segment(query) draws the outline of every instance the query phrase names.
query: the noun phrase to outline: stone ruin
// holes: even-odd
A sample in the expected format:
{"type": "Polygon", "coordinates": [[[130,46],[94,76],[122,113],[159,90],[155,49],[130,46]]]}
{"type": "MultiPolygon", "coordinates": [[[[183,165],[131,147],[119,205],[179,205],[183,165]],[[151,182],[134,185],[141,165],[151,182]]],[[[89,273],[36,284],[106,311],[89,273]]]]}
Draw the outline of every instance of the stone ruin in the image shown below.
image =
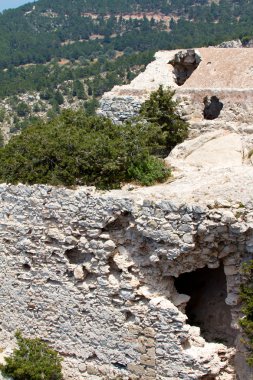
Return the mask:
{"type": "Polygon", "coordinates": [[[250,258],[253,251],[253,203],[250,199],[244,204],[223,200],[201,204],[164,198],[159,200],[140,199],[137,195],[127,197],[123,192],[100,194],[90,187],[71,190],[41,186],[16,186],[0,185],[1,209],[1,226],[0,230],[1,254],[1,326],[0,333],[1,351],[10,349],[13,345],[13,334],[18,328],[27,336],[41,336],[64,357],[64,379],[141,379],[145,380],[158,379],[199,379],[251,379],[252,374],[245,363],[245,350],[241,344],[238,320],[240,316],[239,288],[242,278],[240,270],[242,262],[250,258]]]}
{"type": "MultiPolygon", "coordinates": [[[[190,122],[192,136],[196,136],[200,133],[208,131],[219,130],[222,122],[223,128],[241,130],[252,131],[253,107],[253,49],[219,48],[209,48],[191,49],[187,50],[163,51],[156,53],[155,60],[148,65],[145,70],[128,85],[116,86],[102,97],[98,113],[109,117],[117,123],[137,115],[143,102],[149,97],[151,92],[157,90],[160,85],[171,88],[176,91],[176,98],[179,102],[182,117],[190,122]],[[215,117],[208,115],[206,101],[218,98],[220,108],[215,117]]],[[[216,108],[215,101],[210,106],[216,108]]]]}
{"type": "Polygon", "coordinates": [[[200,49],[190,54],[191,60],[201,57],[199,65],[180,87],[176,82],[175,67],[170,63],[177,52],[160,52],[146,70],[128,86],[117,87],[103,97],[100,112],[119,122],[136,113],[142,102],[161,84],[173,86],[180,102],[180,113],[190,124],[190,137],[171,152],[166,161],[173,169],[173,177],[166,183],[144,188],[127,184],[120,190],[101,192],[85,187],[70,189],[45,186],[0,185],[0,245],[1,249],[0,272],[0,360],[14,348],[14,332],[20,329],[26,337],[40,336],[63,356],[64,380],[253,380],[252,369],[245,364],[247,355],[238,321],[242,317],[239,291],[244,278],[241,269],[243,263],[251,259],[253,254],[253,154],[253,78],[251,74],[252,50],[233,49],[200,49]]]}

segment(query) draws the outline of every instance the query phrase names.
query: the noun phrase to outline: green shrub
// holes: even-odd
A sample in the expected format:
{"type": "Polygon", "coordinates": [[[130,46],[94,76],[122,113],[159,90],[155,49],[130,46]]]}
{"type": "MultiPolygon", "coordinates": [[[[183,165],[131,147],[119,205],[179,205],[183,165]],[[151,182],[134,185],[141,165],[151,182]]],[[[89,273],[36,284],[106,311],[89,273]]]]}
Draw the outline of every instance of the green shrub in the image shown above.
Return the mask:
{"type": "Polygon", "coordinates": [[[68,110],[47,123],[40,122],[25,129],[18,136],[14,136],[6,146],[0,150],[0,182],[15,183],[21,182],[31,184],[39,183],[55,185],[93,185],[103,189],[120,187],[121,183],[133,181],[137,181],[141,184],[151,184],[157,181],[165,180],[169,175],[169,171],[159,159],[151,156],[157,144],[158,137],[161,133],[161,129],[155,125],[143,123],[120,125],[115,125],[108,119],[95,116],[91,117],[80,111],[76,112],[68,110]]]}
{"type": "Polygon", "coordinates": [[[47,344],[37,338],[33,339],[24,338],[19,331],[15,335],[17,342],[18,348],[14,350],[13,354],[9,357],[5,359],[6,363],[5,365],[0,365],[0,369],[4,376],[11,376],[15,380],[62,380],[63,378],[61,371],[61,359],[57,352],[49,348],[47,344]]]}
{"type": "Polygon", "coordinates": [[[87,116],[95,116],[96,114],[96,109],[98,108],[99,104],[98,100],[96,98],[92,98],[86,101],[85,101],[84,105],[84,109],[87,116]]]}
{"type": "Polygon", "coordinates": [[[130,178],[134,178],[137,182],[139,182],[143,185],[147,186],[151,185],[155,182],[163,182],[165,177],[167,177],[169,173],[169,169],[164,166],[164,162],[153,156],[150,156],[147,160],[143,160],[145,161],[139,163],[139,165],[130,165],[128,172],[130,178]]]}
{"type": "Polygon", "coordinates": [[[158,90],[152,93],[151,94],[149,99],[143,103],[139,114],[149,122],[157,125],[162,129],[163,138],[160,142],[161,145],[165,144],[166,151],[166,155],[178,144],[182,142],[187,138],[188,134],[188,123],[181,118],[177,110],[178,104],[173,98],[175,92],[170,89],[171,88],[165,89],[161,85],[158,90]]]}
{"type": "Polygon", "coordinates": [[[24,102],[20,102],[20,104],[19,102],[15,108],[16,111],[18,116],[21,117],[25,117],[29,115],[30,111],[30,107],[24,102]]]}
{"type": "Polygon", "coordinates": [[[243,304],[242,311],[244,313],[244,317],[240,320],[240,324],[245,334],[246,338],[245,342],[247,349],[248,347],[249,355],[247,361],[250,366],[253,366],[253,259],[249,263],[245,264],[243,268],[243,272],[245,276],[245,283],[241,287],[240,296],[243,304]]]}
{"type": "Polygon", "coordinates": [[[33,110],[33,112],[37,113],[41,111],[39,103],[35,103],[32,110],[33,110]]]}

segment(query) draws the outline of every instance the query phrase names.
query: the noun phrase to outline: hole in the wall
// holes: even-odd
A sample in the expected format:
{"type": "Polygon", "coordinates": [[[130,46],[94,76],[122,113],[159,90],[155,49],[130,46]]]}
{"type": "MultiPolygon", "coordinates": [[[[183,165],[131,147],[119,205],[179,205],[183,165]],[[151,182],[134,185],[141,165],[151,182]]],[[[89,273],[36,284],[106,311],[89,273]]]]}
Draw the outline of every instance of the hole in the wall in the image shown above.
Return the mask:
{"type": "Polygon", "coordinates": [[[98,359],[98,357],[96,353],[95,352],[91,354],[86,360],[87,361],[93,361],[98,359]]]}
{"type": "Polygon", "coordinates": [[[194,50],[190,49],[189,50],[183,51],[178,52],[174,57],[169,63],[170,64],[174,67],[174,70],[175,80],[178,85],[178,86],[182,86],[197,68],[201,62],[201,58],[194,50]]]}
{"type": "Polygon", "coordinates": [[[125,314],[126,323],[127,322],[135,322],[135,315],[130,311],[128,310],[124,312],[125,314]]]}
{"type": "Polygon", "coordinates": [[[134,273],[138,272],[138,269],[133,266],[131,266],[127,268],[128,272],[130,273],[134,273]]]}
{"type": "Polygon", "coordinates": [[[67,269],[65,273],[66,274],[68,278],[70,278],[74,277],[74,275],[73,270],[67,269]]]}
{"type": "Polygon", "coordinates": [[[129,217],[130,213],[126,211],[124,211],[118,217],[107,224],[102,230],[103,232],[107,232],[119,230],[126,228],[129,224],[129,217]]]}
{"type": "Polygon", "coordinates": [[[27,263],[24,263],[22,266],[23,270],[28,272],[29,271],[31,270],[31,266],[27,263]]]}
{"type": "Polygon", "coordinates": [[[66,250],[65,254],[67,258],[71,265],[72,264],[82,264],[84,261],[85,257],[85,253],[78,249],[78,248],[74,248],[72,249],[66,250]]]}
{"type": "Polygon", "coordinates": [[[202,336],[209,342],[218,342],[223,343],[229,346],[233,345],[235,338],[235,332],[231,327],[231,311],[229,306],[225,302],[225,298],[227,297],[226,284],[226,278],[222,264],[218,269],[201,268],[189,273],[185,273],[179,276],[175,281],[175,286],[179,294],[186,294],[191,297],[186,306],[185,312],[188,318],[188,323],[191,325],[200,327],[202,336]]]}
{"type": "Polygon", "coordinates": [[[125,369],[128,367],[126,366],[128,365],[124,364],[118,362],[114,362],[113,364],[112,362],[112,365],[119,369],[125,369]]]}
{"type": "Polygon", "coordinates": [[[97,279],[97,274],[95,273],[93,273],[89,271],[84,267],[83,266],[84,280],[81,281],[85,281],[87,284],[95,282],[97,279]]]}
{"type": "Polygon", "coordinates": [[[203,113],[204,118],[208,120],[213,120],[219,117],[220,113],[223,108],[223,104],[219,99],[218,97],[214,96],[208,97],[210,96],[206,96],[204,99],[204,105],[205,105],[203,113]]]}
{"type": "Polygon", "coordinates": [[[200,380],[216,380],[216,377],[212,375],[205,375],[201,377],[200,380]]]}

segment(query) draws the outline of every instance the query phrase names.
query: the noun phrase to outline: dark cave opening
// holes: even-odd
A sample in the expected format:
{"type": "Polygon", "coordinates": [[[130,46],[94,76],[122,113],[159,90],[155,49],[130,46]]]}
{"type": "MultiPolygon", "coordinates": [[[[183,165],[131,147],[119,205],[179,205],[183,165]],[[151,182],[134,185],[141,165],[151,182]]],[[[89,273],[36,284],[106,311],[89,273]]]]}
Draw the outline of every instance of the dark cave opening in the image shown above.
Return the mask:
{"type": "Polygon", "coordinates": [[[30,264],[26,263],[25,262],[22,266],[23,270],[26,271],[30,271],[31,269],[31,268],[30,264]]]}
{"type": "Polygon", "coordinates": [[[223,104],[219,99],[219,98],[215,96],[211,96],[211,97],[206,96],[204,99],[204,105],[205,105],[203,113],[204,118],[208,120],[213,120],[219,117],[220,113],[223,108],[223,104]]]}
{"type": "Polygon", "coordinates": [[[175,279],[175,286],[179,294],[186,294],[191,297],[186,306],[185,312],[188,318],[188,323],[191,325],[200,327],[201,335],[209,342],[214,342],[226,344],[228,346],[232,346],[234,343],[236,333],[231,327],[231,311],[229,306],[224,302],[227,295],[226,286],[226,278],[223,266],[221,266],[216,269],[202,268],[189,273],[184,273],[175,279]]]}

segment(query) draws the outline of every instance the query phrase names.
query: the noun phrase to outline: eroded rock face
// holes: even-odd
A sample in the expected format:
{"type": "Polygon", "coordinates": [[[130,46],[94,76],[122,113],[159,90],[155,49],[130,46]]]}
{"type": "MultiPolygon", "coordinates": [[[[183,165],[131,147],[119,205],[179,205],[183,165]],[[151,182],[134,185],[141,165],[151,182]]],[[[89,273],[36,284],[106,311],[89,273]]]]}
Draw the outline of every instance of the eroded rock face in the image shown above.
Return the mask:
{"type": "Polygon", "coordinates": [[[194,170],[194,168],[202,169],[207,168],[207,169],[214,168],[230,168],[241,167],[242,172],[244,169],[243,164],[244,158],[247,154],[242,136],[237,133],[220,130],[220,131],[205,133],[193,139],[187,140],[183,143],[177,146],[171,153],[166,160],[170,164],[184,170],[188,167],[194,170]]]}
{"type": "MultiPolygon", "coordinates": [[[[12,186],[0,185],[1,211],[0,241],[1,249],[0,275],[1,291],[1,324],[0,339],[2,349],[13,344],[13,334],[18,328],[27,336],[41,336],[64,356],[65,379],[167,379],[235,379],[234,364],[235,349],[221,343],[204,341],[199,327],[188,325],[185,310],[189,296],[177,292],[173,281],[181,274],[205,267],[214,268],[224,265],[227,291],[225,303],[231,308],[231,319],[235,340],[239,333],[237,323],[240,308],[238,294],[241,280],[240,265],[253,253],[253,201],[243,205],[226,202],[199,205],[174,201],[166,199],[158,201],[136,199],[123,196],[123,192],[100,194],[89,188],[81,188],[74,191],[43,186],[12,186]]],[[[245,363],[240,359],[239,379],[244,380],[245,363]]]]}
{"type": "MultiPolygon", "coordinates": [[[[231,380],[237,378],[233,369],[235,364],[238,380],[253,379],[252,372],[245,363],[245,352],[242,347],[237,323],[240,313],[239,296],[241,262],[252,256],[252,237],[252,196],[250,190],[253,178],[253,169],[251,163],[253,140],[253,105],[252,100],[253,86],[251,65],[253,50],[235,49],[226,49],[215,48],[184,51],[158,52],[155,61],[148,65],[146,70],[126,86],[116,87],[102,98],[100,113],[110,117],[117,123],[136,115],[141,105],[159,85],[169,86],[176,91],[181,116],[190,123],[190,138],[172,151],[166,162],[173,167],[174,179],[170,184],[160,185],[147,189],[130,188],[131,194],[126,191],[121,194],[132,202],[134,212],[129,210],[129,228],[124,225],[134,238],[123,238],[114,231],[108,236],[115,244],[115,254],[110,260],[111,268],[120,268],[122,277],[126,273],[134,274],[140,282],[137,293],[140,297],[139,306],[145,298],[150,306],[161,306],[162,310],[173,307],[185,318],[189,317],[190,327],[184,318],[176,336],[182,336],[180,345],[172,329],[175,319],[170,312],[146,309],[151,317],[149,321],[155,330],[155,366],[151,368],[156,379],[223,379],[231,380]],[[175,278],[184,278],[187,274],[195,276],[201,268],[208,274],[208,270],[216,271],[223,276],[208,280],[221,285],[219,296],[214,292],[219,286],[200,286],[206,293],[197,293],[200,303],[193,294],[183,294],[175,289],[175,278]],[[194,326],[194,312],[197,316],[196,325],[200,325],[204,331],[202,336],[198,327],[194,326]],[[211,340],[223,340],[229,347],[218,345],[211,340]],[[198,201],[203,207],[192,206],[198,201]],[[233,346],[237,349],[234,361],[233,346]],[[220,362],[226,363],[224,367],[220,368],[220,362]],[[201,310],[201,303],[206,310],[201,310]],[[175,203],[167,201],[173,199],[175,203]],[[204,335],[208,343],[203,340],[204,335]]],[[[138,378],[152,378],[152,373],[143,373],[143,355],[138,362],[130,363],[127,368],[138,378]]],[[[130,304],[137,300],[128,288],[119,294],[130,304]]],[[[133,310],[127,309],[127,323],[136,321],[133,310]]],[[[120,193],[112,192],[114,198],[120,193]]]]}
{"type": "Polygon", "coordinates": [[[177,52],[174,57],[169,63],[173,66],[174,70],[175,80],[178,86],[182,86],[197,68],[201,62],[201,58],[200,54],[196,51],[192,49],[181,51],[177,52]]]}

